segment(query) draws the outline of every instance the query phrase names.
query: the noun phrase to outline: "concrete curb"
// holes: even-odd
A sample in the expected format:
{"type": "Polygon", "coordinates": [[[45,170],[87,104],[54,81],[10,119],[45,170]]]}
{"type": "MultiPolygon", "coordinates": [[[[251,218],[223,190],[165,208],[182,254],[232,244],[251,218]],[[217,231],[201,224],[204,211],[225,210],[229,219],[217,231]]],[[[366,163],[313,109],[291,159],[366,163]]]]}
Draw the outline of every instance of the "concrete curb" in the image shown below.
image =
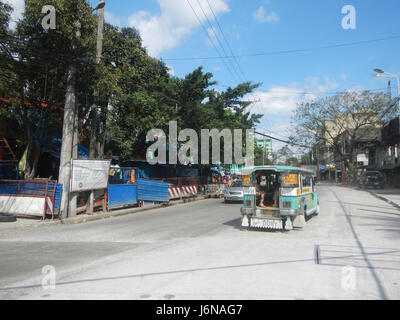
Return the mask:
{"type": "Polygon", "coordinates": [[[400,210],[400,205],[399,205],[396,203],[381,195],[379,195],[371,191],[367,190],[365,191],[367,191],[372,195],[379,199],[384,201],[390,204],[396,208],[400,210]]]}
{"type": "Polygon", "coordinates": [[[193,198],[188,198],[180,200],[170,201],[169,204],[160,204],[137,208],[132,208],[116,210],[101,214],[93,215],[83,215],[65,219],[61,220],[57,219],[52,221],[42,221],[35,224],[30,224],[14,226],[10,226],[9,228],[0,229],[0,232],[4,231],[8,231],[18,229],[31,228],[35,228],[48,226],[55,225],[69,225],[85,223],[95,221],[132,214],[153,210],[154,209],[171,207],[171,206],[204,200],[209,199],[209,197],[203,195],[193,198]]]}

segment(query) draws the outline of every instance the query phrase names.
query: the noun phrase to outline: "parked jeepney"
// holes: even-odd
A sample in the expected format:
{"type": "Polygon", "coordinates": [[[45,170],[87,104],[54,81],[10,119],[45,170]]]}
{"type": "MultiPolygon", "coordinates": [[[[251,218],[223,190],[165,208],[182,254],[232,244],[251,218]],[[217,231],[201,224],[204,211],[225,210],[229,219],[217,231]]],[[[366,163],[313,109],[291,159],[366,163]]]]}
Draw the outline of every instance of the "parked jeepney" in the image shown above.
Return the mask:
{"type": "Polygon", "coordinates": [[[307,170],[294,167],[282,166],[263,166],[244,170],[242,174],[242,181],[244,188],[244,196],[243,205],[241,209],[242,219],[242,226],[250,228],[252,227],[261,228],[290,230],[294,227],[304,227],[307,220],[313,215],[318,215],[319,211],[319,203],[317,194],[315,188],[315,178],[312,171],[307,170]]]}

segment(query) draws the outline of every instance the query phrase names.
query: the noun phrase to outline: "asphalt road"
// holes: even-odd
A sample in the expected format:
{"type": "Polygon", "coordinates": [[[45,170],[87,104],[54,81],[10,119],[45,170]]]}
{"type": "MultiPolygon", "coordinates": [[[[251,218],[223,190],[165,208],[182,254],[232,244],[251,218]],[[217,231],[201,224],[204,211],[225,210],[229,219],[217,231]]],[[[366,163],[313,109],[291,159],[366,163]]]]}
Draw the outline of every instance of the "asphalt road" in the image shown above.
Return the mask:
{"type": "Polygon", "coordinates": [[[320,215],[309,220],[306,227],[288,232],[276,231],[254,231],[242,230],[240,226],[240,204],[225,204],[219,199],[206,200],[78,225],[57,225],[0,232],[0,299],[257,299],[400,299],[400,211],[364,191],[343,187],[319,185],[318,189],[320,200],[320,215]],[[43,280],[48,278],[41,272],[46,265],[54,266],[56,273],[56,289],[42,287],[43,280]]]}

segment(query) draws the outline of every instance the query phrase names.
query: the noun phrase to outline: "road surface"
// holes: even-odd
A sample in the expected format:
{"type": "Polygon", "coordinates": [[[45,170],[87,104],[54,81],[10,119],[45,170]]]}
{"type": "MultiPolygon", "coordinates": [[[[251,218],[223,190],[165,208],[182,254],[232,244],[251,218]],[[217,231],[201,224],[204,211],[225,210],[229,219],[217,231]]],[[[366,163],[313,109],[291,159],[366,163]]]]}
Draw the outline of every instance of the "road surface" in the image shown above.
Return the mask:
{"type": "Polygon", "coordinates": [[[242,230],[240,226],[240,204],[225,204],[219,199],[204,200],[105,220],[76,225],[57,225],[0,232],[0,299],[229,299],[400,299],[400,211],[365,191],[336,186],[319,185],[320,215],[309,220],[305,229],[296,229],[289,232],[277,231],[254,231],[242,230]],[[50,287],[53,274],[56,280],[55,288],[50,287]],[[49,270],[43,266],[52,266],[49,270]]]}

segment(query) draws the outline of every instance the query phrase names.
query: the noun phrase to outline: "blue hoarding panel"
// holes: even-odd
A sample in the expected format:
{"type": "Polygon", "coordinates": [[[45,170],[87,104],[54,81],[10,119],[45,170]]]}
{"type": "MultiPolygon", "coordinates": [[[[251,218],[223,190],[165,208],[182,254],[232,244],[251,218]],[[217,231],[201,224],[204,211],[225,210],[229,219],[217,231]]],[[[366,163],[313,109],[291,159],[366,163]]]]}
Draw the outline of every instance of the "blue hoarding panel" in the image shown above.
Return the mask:
{"type": "Polygon", "coordinates": [[[39,196],[52,195],[55,186],[55,182],[40,181],[30,182],[26,182],[22,180],[17,181],[0,181],[0,194],[25,195],[39,196]]]}
{"type": "Polygon", "coordinates": [[[57,184],[56,189],[54,201],[54,212],[57,213],[59,209],[61,201],[62,193],[62,184],[57,184]]]}
{"type": "Polygon", "coordinates": [[[169,202],[169,196],[168,183],[166,183],[150,180],[138,179],[138,200],[142,201],[163,202],[169,202]]]}
{"type": "Polygon", "coordinates": [[[137,203],[137,184],[119,184],[111,185],[111,183],[108,187],[108,208],[116,207],[118,206],[133,205],[137,203]]]}

